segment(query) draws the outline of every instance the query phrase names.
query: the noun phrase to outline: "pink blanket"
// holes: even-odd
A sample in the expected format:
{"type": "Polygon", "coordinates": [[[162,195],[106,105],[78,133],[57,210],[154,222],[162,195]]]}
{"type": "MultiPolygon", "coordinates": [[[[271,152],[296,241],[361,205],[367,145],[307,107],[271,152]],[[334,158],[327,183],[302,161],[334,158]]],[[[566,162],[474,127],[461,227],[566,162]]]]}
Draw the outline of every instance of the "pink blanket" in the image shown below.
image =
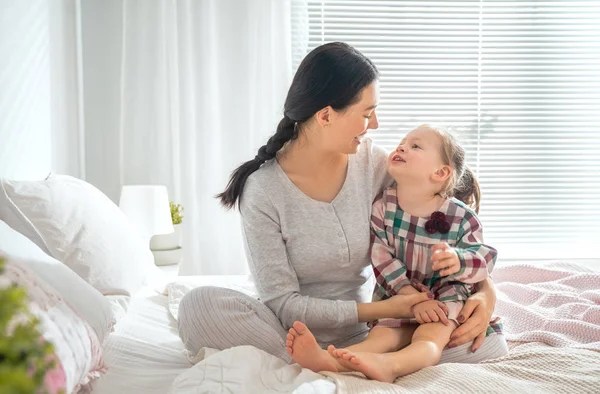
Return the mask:
{"type": "Polygon", "coordinates": [[[539,266],[524,264],[497,268],[492,275],[499,295],[496,306],[496,313],[503,318],[506,340],[520,342],[540,342],[556,347],[572,347],[600,351],[600,273],[575,264],[555,262],[539,266]]]}
{"type": "Polygon", "coordinates": [[[381,394],[457,392],[498,393],[514,392],[531,393],[600,393],[600,266],[594,271],[579,265],[549,262],[537,265],[523,264],[496,267],[493,276],[498,294],[496,313],[503,318],[505,336],[509,342],[510,355],[478,364],[441,364],[398,379],[392,384],[370,381],[356,374],[323,373],[336,383],[338,393],[364,394],[376,392],[381,394]]]}

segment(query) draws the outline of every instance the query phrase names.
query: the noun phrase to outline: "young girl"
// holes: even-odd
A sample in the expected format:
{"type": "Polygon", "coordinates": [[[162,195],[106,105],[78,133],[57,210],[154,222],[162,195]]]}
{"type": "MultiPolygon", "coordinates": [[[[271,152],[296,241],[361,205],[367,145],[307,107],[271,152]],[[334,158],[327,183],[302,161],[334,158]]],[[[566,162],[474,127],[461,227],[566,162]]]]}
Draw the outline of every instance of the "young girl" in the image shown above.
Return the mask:
{"type": "MultiPolygon", "coordinates": [[[[397,378],[438,363],[443,349],[449,342],[452,331],[461,323],[458,316],[464,303],[471,294],[475,284],[485,279],[492,270],[497,254],[495,249],[483,243],[482,227],[477,217],[480,193],[476,179],[466,166],[464,150],[448,132],[426,125],[422,125],[408,133],[388,159],[388,171],[397,183],[380,194],[373,204],[371,220],[372,235],[371,244],[371,259],[377,281],[373,301],[390,298],[395,295],[429,291],[435,299],[417,304],[413,307],[414,319],[383,319],[372,323],[373,329],[368,339],[370,349],[384,349],[390,341],[399,345],[395,352],[356,352],[329,346],[328,351],[341,367],[337,371],[350,370],[361,372],[371,379],[392,382],[397,378]]],[[[293,327],[287,340],[296,338],[293,327]]]]}

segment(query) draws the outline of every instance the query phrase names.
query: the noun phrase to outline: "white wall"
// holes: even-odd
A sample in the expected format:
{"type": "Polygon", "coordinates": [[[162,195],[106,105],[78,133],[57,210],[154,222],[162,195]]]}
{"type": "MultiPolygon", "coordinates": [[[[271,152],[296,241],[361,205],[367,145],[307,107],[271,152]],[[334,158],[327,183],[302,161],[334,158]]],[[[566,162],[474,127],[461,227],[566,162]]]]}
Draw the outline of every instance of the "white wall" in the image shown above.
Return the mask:
{"type": "Polygon", "coordinates": [[[42,179],[51,171],[79,176],[80,170],[78,141],[77,85],[75,31],[75,0],[0,0],[0,176],[15,179],[42,179]]]}

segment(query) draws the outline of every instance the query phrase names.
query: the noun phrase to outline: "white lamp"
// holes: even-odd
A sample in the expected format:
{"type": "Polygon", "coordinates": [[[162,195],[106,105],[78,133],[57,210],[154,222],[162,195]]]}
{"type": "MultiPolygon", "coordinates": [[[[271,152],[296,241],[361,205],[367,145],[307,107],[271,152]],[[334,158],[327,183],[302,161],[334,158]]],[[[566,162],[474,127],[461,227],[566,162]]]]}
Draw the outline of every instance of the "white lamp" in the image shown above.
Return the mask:
{"type": "Polygon", "coordinates": [[[151,237],[157,234],[166,234],[174,232],[170,211],[168,195],[166,187],[161,185],[126,185],[122,187],[119,205],[122,211],[128,216],[148,245],[151,237]]]}

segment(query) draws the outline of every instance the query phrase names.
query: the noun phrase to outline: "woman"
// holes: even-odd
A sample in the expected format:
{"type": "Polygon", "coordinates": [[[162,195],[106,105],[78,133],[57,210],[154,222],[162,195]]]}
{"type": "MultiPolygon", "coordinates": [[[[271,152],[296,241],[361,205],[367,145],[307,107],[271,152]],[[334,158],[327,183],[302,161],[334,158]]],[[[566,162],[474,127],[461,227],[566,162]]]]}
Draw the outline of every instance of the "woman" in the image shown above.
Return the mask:
{"type": "MultiPolygon", "coordinates": [[[[229,289],[210,287],[195,288],[183,298],[179,310],[179,333],[187,349],[194,355],[203,347],[222,349],[242,345],[252,345],[289,362],[292,358],[286,352],[286,332],[296,320],[305,323],[313,333],[306,333],[305,356],[328,362],[329,354],[322,347],[332,344],[337,347],[357,346],[354,350],[369,351],[367,322],[382,318],[412,317],[411,306],[428,299],[428,294],[398,295],[383,301],[369,303],[373,289],[372,272],[369,259],[370,208],[375,196],[392,183],[386,172],[387,154],[364,137],[367,131],[378,127],[376,109],[379,99],[378,71],[371,61],[355,49],[343,43],[329,43],[316,48],[305,57],[295,75],[284,105],[284,116],[273,135],[254,158],[235,170],[226,189],[219,197],[225,207],[231,208],[239,204],[248,262],[261,301],[229,289]]],[[[495,304],[495,294],[492,282],[487,280],[478,284],[478,292],[468,299],[459,317],[465,323],[455,330],[441,361],[475,362],[504,355],[506,347],[503,336],[495,333],[485,337],[495,304]]]]}

